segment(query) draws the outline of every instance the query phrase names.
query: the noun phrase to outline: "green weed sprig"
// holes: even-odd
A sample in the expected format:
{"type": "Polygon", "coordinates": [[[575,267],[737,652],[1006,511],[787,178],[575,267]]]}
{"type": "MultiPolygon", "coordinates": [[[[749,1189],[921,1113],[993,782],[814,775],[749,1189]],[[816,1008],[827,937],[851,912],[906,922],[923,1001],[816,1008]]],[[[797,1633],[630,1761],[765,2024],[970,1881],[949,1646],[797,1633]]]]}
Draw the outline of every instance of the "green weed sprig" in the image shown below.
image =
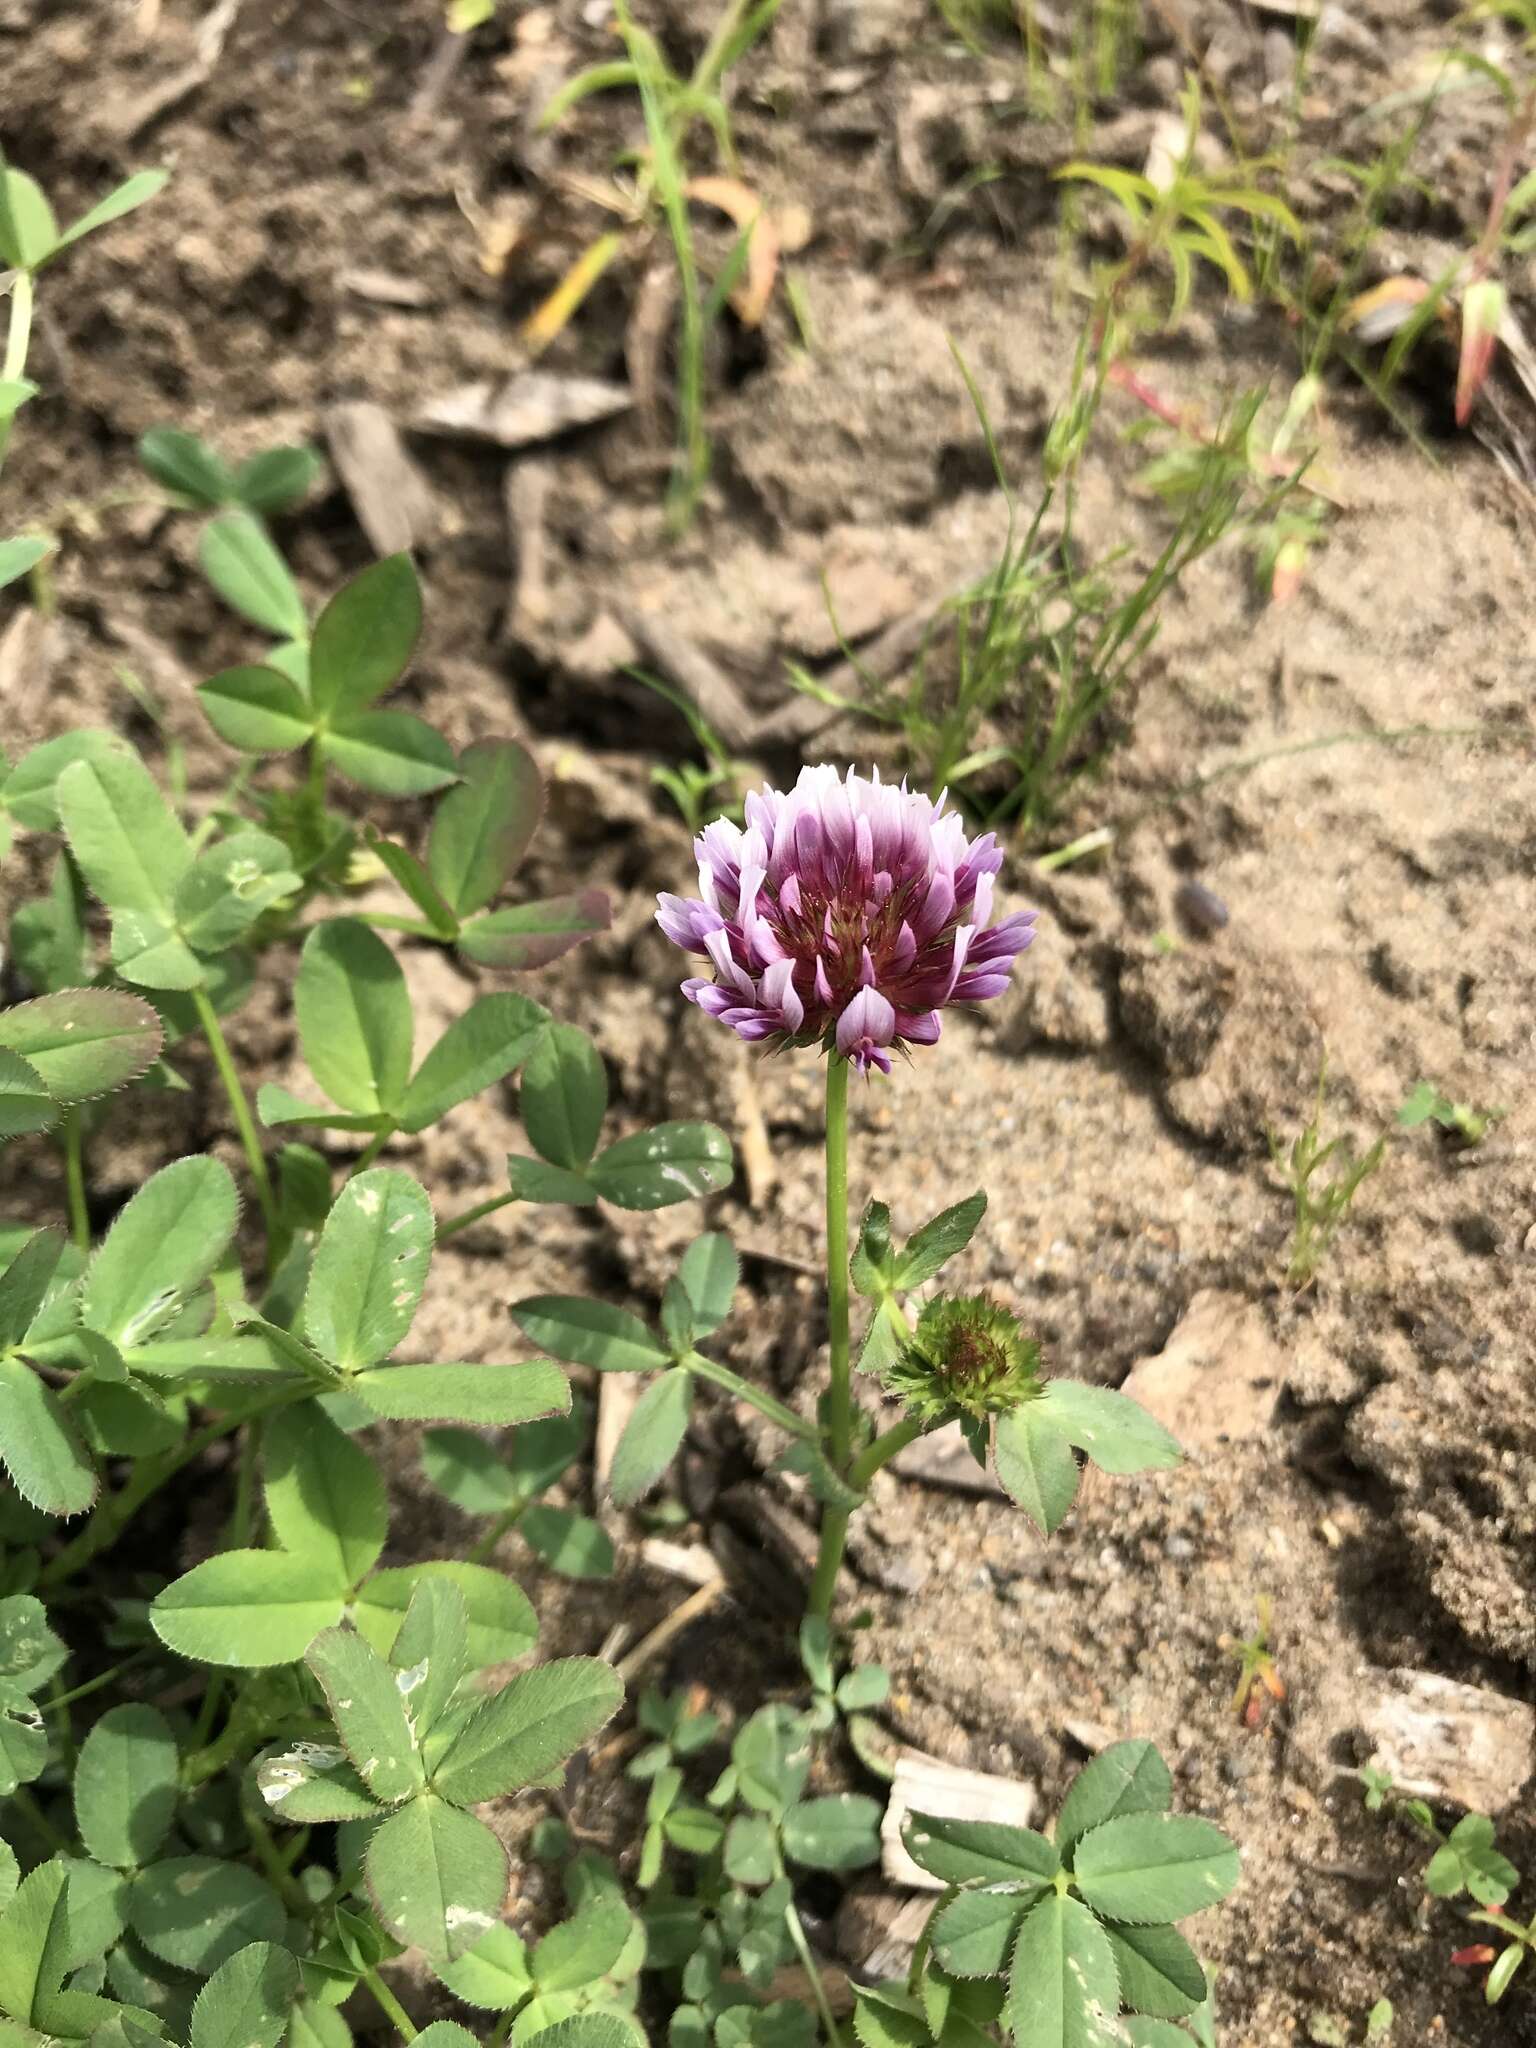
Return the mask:
{"type": "Polygon", "coordinates": [[[1495,1823],[1484,1814],[1466,1813],[1446,1832],[1441,1828],[1428,1801],[1399,1790],[1388,1772],[1369,1766],[1360,1773],[1368,1812],[1389,1812],[1412,1826],[1434,1849],[1422,1877],[1428,1896],[1446,1901],[1469,1897],[1473,1907],[1464,1911],[1467,1923],[1489,1930],[1497,1940],[1482,1939],[1458,1948],[1449,1959],[1460,1968],[1488,1968],[1483,1991],[1488,2005],[1499,2003],[1536,1947],[1536,1919],[1523,1923],[1506,1912],[1507,1902],[1523,1881],[1519,1870],[1499,1848],[1495,1823]]]}
{"type": "Polygon", "coordinates": [[[1291,1195],[1294,1220],[1286,1273],[1287,1284],[1299,1289],[1311,1285],[1362,1185],[1383,1165],[1388,1139],[1384,1132],[1364,1153],[1357,1154],[1351,1140],[1343,1134],[1324,1141],[1322,1134],[1326,1097],[1326,1061],[1320,1073],[1316,1101],[1312,1117],[1288,1147],[1276,1133],[1269,1132],[1270,1154],[1291,1195]]]}

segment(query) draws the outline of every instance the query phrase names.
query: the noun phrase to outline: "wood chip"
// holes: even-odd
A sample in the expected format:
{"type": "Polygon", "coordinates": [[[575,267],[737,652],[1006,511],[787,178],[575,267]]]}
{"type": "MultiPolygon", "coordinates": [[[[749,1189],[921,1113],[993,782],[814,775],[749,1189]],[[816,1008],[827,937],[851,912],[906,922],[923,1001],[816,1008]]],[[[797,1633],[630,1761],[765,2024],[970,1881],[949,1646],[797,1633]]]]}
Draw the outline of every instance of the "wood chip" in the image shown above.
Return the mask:
{"type": "Polygon", "coordinates": [[[653,435],[660,432],[661,366],[667,341],[675,322],[679,288],[675,263],[655,264],[644,270],[636,290],[624,337],[625,364],[637,410],[653,435]]]}
{"type": "Polygon", "coordinates": [[[629,409],[633,401],[628,387],[594,378],[564,376],[530,369],[503,380],[483,379],[455,388],[427,402],[411,423],[421,431],[484,441],[513,449],[551,440],[567,432],[609,419],[629,409]]]}
{"type": "Polygon", "coordinates": [[[915,1949],[934,1910],[931,1895],[904,1896],[890,1893],[852,1890],[840,1906],[836,1923],[838,1946],[858,1982],[879,1983],[907,1977],[915,1949]]]}
{"type": "Polygon", "coordinates": [[[509,464],[504,480],[504,500],[513,568],[505,629],[513,639],[548,620],[550,607],[547,577],[546,510],[555,469],[548,461],[529,459],[509,464]]]}
{"type": "Polygon", "coordinates": [[[436,295],[431,287],[420,278],[370,268],[355,268],[339,272],[336,282],[341,290],[373,303],[408,309],[425,309],[435,304],[436,295]]]}
{"type": "Polygon", "coordinates": [[[995,1822],[1022,1827],[1029,1826],[1039,1798],[1034,1784],[946,1764],[915,1750],[905,1749],[899,1753],[882,1830],[882,1868],[887,1879],[908,1888],[931,1892],[945,1889],[944,1883],[915,1863],[901,1842],[901,1828],[909,1813],[944,1819],[995,1822]]]}
{"type": "Polygon", "coordinates": [[[691,699],[696,709],[729,749],[748,747],[760,722],[736,686],[715,661],[680,629],[653,611],[629,603],[615,602],[612,607],[621,625],[639,647],[644,658],[691,699]]]}
{"type": "Polygon", "coordinates": [[[720,1565],[708,1548],[700,1543],[683,1545],[652,1536],[641,1545],[641,1555],[644,1562],[653,1569],[692,1585],[702,1587],[721,1577],[720,1565]]]}
{"type": "Polygon", "coordinates": [[[754,1066],[750,1059],[743,1059],[734,1072],[732,1092],[733,1121],[746,1179],[749,1206],[754,1209],[764,1208],[778,1181],[778,1170],[757,1086],[754,1066]]]}
{"type": "Polygon", "coordinates": [[[132,140],[196,92],[214,74],[243,0],[220,0],[197,26],[197,57],[123,104],[110,104],[97,122],[100,132],[123,142],[132,140]]]}
{"type": "Polygon", "coordinates": [[[642,1375],[635,1373],[604,1372],[600,1378],[597,1422],[594,1445],[594,1468],[596,1492],[600,1499],[606,1499],[613,1461],[619,1441],[638,1403],[642,1390],[642,1375]]]}
{"type": "Polygon", "coordinates": [[[34,716],[51,700],[50,683],[68,642],[65,623],[56,616],[49,619],[30,605],[20,605],[0,635],[0,704],[7,736],[7,750],[13,751],[12,742],[25,736],[32,728],[34,716]]]}
{"type": "Polygon", "coordinates": [[[442,532],[443,512],[430,486],[407,451],[395,424],[383,408],[369,400],[337,405],[326,415],[325,432],[331,456],[369,541],[380,557],[429,545],[442,532]]]}
{"type": "MultiPolygon", "coordinates": [[[[934,619],[949,600],[974,587],[980,576],[972,573],[954,587],[953,591],[886,628],[860,655],[857,666],[846,660],[820,678],[824,686],[838,697],[859,703],[866,693],[866,677],[878,682],[890,681],[917,657],[930,633],[934,619]]],[[[796,694],[758,725],[754,738],[759,745],[782,741],[806,741],[846,714],[808,695],[796,694]]]]}

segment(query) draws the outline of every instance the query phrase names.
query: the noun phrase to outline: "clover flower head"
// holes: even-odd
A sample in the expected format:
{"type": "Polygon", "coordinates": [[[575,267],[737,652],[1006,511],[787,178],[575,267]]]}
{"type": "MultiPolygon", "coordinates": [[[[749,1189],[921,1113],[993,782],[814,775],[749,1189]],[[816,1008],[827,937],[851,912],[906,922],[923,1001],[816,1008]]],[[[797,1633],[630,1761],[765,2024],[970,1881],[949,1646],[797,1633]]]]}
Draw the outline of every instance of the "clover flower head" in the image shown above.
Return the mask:
{"type": "Polygon", "coordinates": [[[936,1296],[921,1311],[915,1331],[882,1375],[887,1389],[901,1399],[909,1414],[931,1426],[959,1415],[979,1420],[1010,1411],[1039,1396],[1044,1385],[1038,1344],[1026,1336],[1015,1317],[990,1295],[936,1296]]]}
{"type": "Polygon", "coordinates": [[[994,888],[1003,853],[991,833],[968,839],[962,818],[920,793],[824,765],[805,769],[787,794],[765,786],[745,799],[745,828],[717,819],[696,840],[701,898],[660,895],[657,922],[674,944],[708,959],[713,974],[684,981],[683,995],[750,1042],[824,1046],[860,1069],[891,1070],[891,1052],[938,1041],[944,1007],[994,997],[1005,989],[1014,959],[1032,940],[1036,912],[1022,910],[992,923],[994,888]]]}

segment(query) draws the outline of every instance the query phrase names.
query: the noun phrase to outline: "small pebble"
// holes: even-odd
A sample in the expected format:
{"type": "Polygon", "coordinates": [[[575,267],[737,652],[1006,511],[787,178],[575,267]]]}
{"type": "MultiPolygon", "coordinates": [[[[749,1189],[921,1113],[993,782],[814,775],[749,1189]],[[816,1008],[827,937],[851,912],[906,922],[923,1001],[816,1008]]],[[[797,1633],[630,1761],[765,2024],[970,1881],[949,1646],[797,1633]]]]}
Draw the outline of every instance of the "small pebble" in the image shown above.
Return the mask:
{"type": "Polygon", "coordinates": [[[1201,882],[1187,880],[1180,884],[1175,896],[1175,906],[1186,927],[1200,935],[1209,936],[1225,928],[1229,922],[1230,913],[1223,900],[1201,882]]]}

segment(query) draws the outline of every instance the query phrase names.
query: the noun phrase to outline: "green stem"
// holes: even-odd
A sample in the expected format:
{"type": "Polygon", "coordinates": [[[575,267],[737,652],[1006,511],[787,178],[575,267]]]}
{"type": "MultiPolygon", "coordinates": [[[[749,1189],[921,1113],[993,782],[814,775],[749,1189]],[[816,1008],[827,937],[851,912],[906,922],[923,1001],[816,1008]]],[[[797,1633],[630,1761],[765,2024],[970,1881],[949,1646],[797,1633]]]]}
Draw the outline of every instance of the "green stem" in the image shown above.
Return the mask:
{"type": "Polygon", "coordinates": [[[212,1003],[203,989],[195,987],[191,992],[195,1010],[223,1084],[252,1176],[267,1233],[269,1265],[275,1265],[280,1255],[278,1247],[280,1228],[277,1207],[267,1166],[246,1096],[212,1003]]]}
{"type": "Polygon", "coordinates": [[[291,1913],[307,1921],[314,1917],[316,1909],[277,1847],[262,1815],[257,1809],[256,1797],[247,1780],[241,1802],[242,1813],[253,1848],[269,1880],[283,1899],[291,1913]]]}
{"type": "MultiPolygon", "coordinates": [[[[825,1444],[830,1462],[839,1474],[846,1472],[852,1455],[853,1413],[850,1361],[849,1243],[848,1222],[848,1062],[834,1053],[829,1058],[826,1091],[826,1240],[830,1370],[825,1444]]],[[[829,1505],[823,1510],[818,1558],[808,1601],[808,1613],[823,1620],[829,1616],[846,1540],[850,1511],[829,1505]]]]}
{"type": "Polygon", "coordinates": [[[245,1425],[242,1431],[236,1478],[236,1491],[227,1548],[242,1549],[249,1547],[252,1533],[256,1475],[261,1443],[262,1427],[260,1419],[254,1419],[245,1425]]]}
{"type": "Polygon", "coordinates": [[[46,1714],[53,1714],[114,1683],[127,1671],[146,1660],[150,1654],[149,1650],[140,1651],[103,1673],[66,1692],[51,1697],[41,1710],[46,1714]]]}
{"type": "Polygon", "coordinates": [[[851,1511],[829,1505],[823,1508],[817,1561],[807,1602],[807,1614],[824,1620],[829,1618],[838,1574],[842,1561],[851,1511]]]}
{"type": "Polygon", "coordinates": [[[225,1690],[225,1674],[215,1670],[205,1690],[188,1747],[194,1754],[208,1747],[214,1721],[225,1690]]]}
{"type": "Polygon", "coordinates": [[[435,1240],[439,1242],[463,1230],[487,1215],[516,1201],[518,1197],[510,1192],[482,1202],[460,1216],[438,1226],[435,1240]]]}
{"type": "MultiPolygon", "coordinates": [[[[0,368],[0,381],[12,382],[21,379],[25,369],[30,339],[34,299],[34,284],[31,272],[23,269],[15,275],[11,288],[11,307],[4,361],[0,368]]],[[[14,419],[13,415],[0,421],[0,465],[4,461],[14,419]]]]}
{"type": "MultiPolygon", "coordinates": [[[[785,1909],[786,1926],[808,1980],[829,2048],[840,2048],[842,2037],[828,2000],[822,1974],[808,1940],[795,1902],[792,1897],[785,1909]]],[[[774,1859],[776,1877],[782,1879],[785,1875],[783,1859],[776,1849],[774,1859]]]]}
{"type": "Polygon", "coordinates": [[[395,1134],[397,1127],[392,1118],[387,1125],[373,1136],[348,1173],[349,1180],[369,1168],[395,1134]]]}
{"type": "Polygon", "coordinates": [[[83,1134],[80,1111],[77,1107],[66,1114],[63,1127],[67,1196],[71,1236],[75,1244],[81,1251],[88,1252],[90,1247],[90,1228],[87,1204],[83,1157],[83,1134]]]}
{"type": "Polygon", "coordinates": [[[875,1439],[853,1463],[848,1474],[849,1484],[862,1492],[867,1488],[873,1476],[903,1449],[923,1433],[924,1424],[916,1418],[905,1417],[875,1439]]]}
{"type": "Polygon", "coordinates": [[[41,1710],[45,1714],[59,1712],[60,1716],[55,1735],[58,1746],[60,1767],[67,1779],[73,1779],[77,1757],[72,1725],[65,1703],[67,1696],[56,1674],[49,1682],[50,1697],[41,1710]]]}
{"type": "Polygon", "coordinates": [[[244,1751],[255,1746],[250,1732],[238,1710],[237,1700],[225,1728],[216,1740],[202,1749],[185,1756],[181,1769],[182,1784],[191,1791],[218,1776],[239,1759],[244,1751]]]}
{"type": "Polygon", "coordinates": [[[362,1972],[360,1980],[369,1991],[390,2022],[405,2041],[413,2041],[417,2035],[417,2030],[392,1992],[373,1968],[367,1968],[362,1972]]]}
{"type": "Polygon", "coordinates": [[[483,1563],[493,1552],[503,1535],[517,1524],[530,1502],[521,1499],[513,1506],[498,1514],[487,1531],[466,1554],[466,1561],[473,1564],[483,1563]]]}
{"type": "Polygon", "coordinates": [[[692,1351],[684,1362],[686,1369],[755,1407],[760,1413],[798,1439],[815,1442],[819,1435],[817,1428],[771,1395],[757,1388],[730,1369],[692,1351]]]}
{"type": "Polygon", "coordinates": [[[349,913],[371,928],[398,932],[441,942],[453,934],[447,934],[423,919],[413,918],[401,914],[358,911],[349,913]]]}
{"type": "Polygon", "coordinates": [[[826,1217],[827,1283],[831,1379],[828,1405],[829,1451],[839,1472],[847,1466],[852,1447],[853,1406],[850,1365],[850,1298],[848,1208],[848,1062],[835,1054],[829,1060],[826,1095],[826,1217]]]}
{"type": "Polygon", "coordinates": [[[264,1416],[312,1394],[312,1387],[289,1387],[253,1408],[221,1417],[195,1433],[174,1450],[140,1461],[126,1486],[100,1502],[82,1532],[50,1561],[38,1578],[39,1588],[59,1585],[113,1543],[129,1521],[156,1492],[201,1455],[208,1446],[258,1416],[264,1416]]]}

